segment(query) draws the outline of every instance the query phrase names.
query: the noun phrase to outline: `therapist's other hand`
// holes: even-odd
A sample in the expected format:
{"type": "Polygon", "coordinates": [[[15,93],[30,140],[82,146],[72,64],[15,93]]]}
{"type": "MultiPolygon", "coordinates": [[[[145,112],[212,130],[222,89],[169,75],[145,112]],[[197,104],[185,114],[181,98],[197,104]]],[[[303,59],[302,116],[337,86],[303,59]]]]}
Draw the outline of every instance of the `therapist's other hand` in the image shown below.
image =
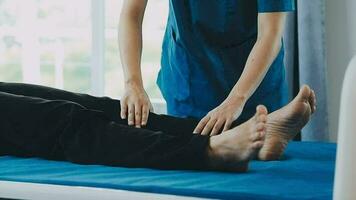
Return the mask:
{"type": "Polygon", "coordinates": [[[128,125],[138,127],[136,128],[141,128],[141,126],[145,126],[147,123],[150,110],[152,112],[153,112],[153,108],[148,96],[146,92],[143,87],[135,86],[131,86],[126,88],[125,93],[123,97],[120,102],[121,106],[121,118],[124,119],[128,118],[128,125]]]}
{"type": "Polygon", "coordinates": [[[222,132],[229,130],[233,122],[239,117],[242,112],[245,102],[244,100],[235,98],[228,97],[224,102],[213,110],[208,113],[199,123],[196,128],[195,127],[194,133],[204,135],[211,135],[211,136],[220,134],[222,132]]]}

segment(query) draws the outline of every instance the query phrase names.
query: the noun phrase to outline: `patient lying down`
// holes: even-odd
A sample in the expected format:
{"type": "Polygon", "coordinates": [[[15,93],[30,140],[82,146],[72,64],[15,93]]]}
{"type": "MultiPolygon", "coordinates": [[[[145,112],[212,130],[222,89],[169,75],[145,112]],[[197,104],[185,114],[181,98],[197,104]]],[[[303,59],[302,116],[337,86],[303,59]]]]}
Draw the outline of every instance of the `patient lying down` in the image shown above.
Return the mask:
{"type": "Polygon", "coordinates": [[[52,88],[27,84],[5,83],[0,83],[0,148],[0,155],[8,155],[26,157],[40,157],[46,159],[68,161],[81,164],[97,164],[126,167],[144,167],[164,169],[220,170],[225,171],[246,172],[250,159],[257,159],[265,161],[280,159],[289,141],[305,126],[316,109],[316,98],[314,92],[307,86],[302,87],[297,97],[286,106],[281,109],[269,114],[265,106],[261,105],[257,107],[255,116],[246,122],[217,136],[207,136],[192,133],[198,121],[190,119],[184,119],[150,113],[147,126],[141,128],[127,127],[127,121],[120,118],[120,101],[104,97],[94,97],[89,95],[73,93],[52,88]]]}

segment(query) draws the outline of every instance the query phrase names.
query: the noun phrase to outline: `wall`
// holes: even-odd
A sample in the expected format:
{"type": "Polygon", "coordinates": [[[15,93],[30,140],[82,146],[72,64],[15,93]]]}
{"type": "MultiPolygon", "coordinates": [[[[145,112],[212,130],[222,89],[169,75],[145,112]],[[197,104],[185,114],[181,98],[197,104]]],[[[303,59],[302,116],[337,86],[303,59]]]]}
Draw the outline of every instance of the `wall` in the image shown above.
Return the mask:
{"type": "Polygon", "coordinates": [[[341,89],[344,75],[347,66],[353,55],[356,55],[356,0],[326,0],[326,36],[327,54],[328,86],[329,114],[331,137],[331,141],[336,141],[337,137],[339,114],[339,109],[341,89]]]}

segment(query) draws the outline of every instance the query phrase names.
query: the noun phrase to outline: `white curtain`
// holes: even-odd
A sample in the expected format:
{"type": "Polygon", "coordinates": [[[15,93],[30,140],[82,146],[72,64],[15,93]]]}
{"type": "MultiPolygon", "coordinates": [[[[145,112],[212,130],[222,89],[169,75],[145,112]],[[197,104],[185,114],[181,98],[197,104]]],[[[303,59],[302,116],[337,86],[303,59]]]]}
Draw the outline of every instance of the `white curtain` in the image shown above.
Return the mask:
{"type": "Polygon", "coordinates": [[[317,111],[312,117],[310,122],[302,131],[301,139],[304,141],[330,141],[330,136],[328,118],[328,109],[326,83],[327,72],[326,57],[325,32],[325,0],[296,0],[297,12],[289,14],[287,21],[286,31],[284,39],[286,51],[285,62],[287,70],[287,79],[289,80],[290,88],[290,97],[293,97],[296,93],[301,85],[307,84],[315,90],[318,99],[317,106],[317,111]]]}
{"type": "Polygon", "coordinates": [[[318,110],[312,118],[311,122],[304,128],[302,135],[302,140],[321,141],[328,141],[330,137],[328,119],[328,109],[326,87],[326,62],[325,27],[325,0],[298,0],[298,24],[299,58],[299,64],[300,84],[309,84],[315,91],[318,98],[318,102],[317,104],[318,110]]]}

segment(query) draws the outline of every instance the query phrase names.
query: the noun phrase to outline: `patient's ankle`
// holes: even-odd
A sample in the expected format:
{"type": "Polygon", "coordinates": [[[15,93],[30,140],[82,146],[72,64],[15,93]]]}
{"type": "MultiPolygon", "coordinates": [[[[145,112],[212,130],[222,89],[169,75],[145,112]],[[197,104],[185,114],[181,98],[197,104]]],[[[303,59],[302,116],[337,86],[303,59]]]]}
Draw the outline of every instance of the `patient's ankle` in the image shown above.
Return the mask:
{"type": "Polygon", "coordinates": [[[226,156],[226,150],[223,149],[223,145],[221,145],[223,141],[218,141],[221,139],[214,136],[210,138],[210,142],[209,146],[207,150],[208,160],[207,164],[209,170],[219,171],[238,172],[240,173],[245,172],[248,170],[248,161],[237,161],[236,159],[232,159],[230,156],[226,156]]]}

